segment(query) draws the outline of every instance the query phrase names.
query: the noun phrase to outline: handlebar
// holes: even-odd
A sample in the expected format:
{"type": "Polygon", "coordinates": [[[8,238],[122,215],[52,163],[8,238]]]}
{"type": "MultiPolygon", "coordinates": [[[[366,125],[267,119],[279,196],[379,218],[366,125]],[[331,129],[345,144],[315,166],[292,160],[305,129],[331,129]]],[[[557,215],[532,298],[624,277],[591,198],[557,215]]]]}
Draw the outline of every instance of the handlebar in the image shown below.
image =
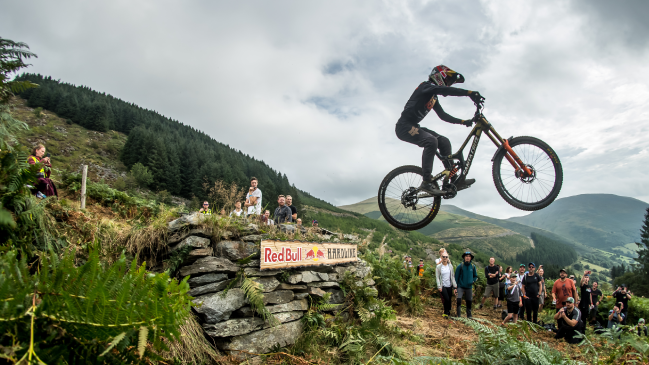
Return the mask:
{"type": "Polygon", "coordinates": [[[484,102],[480,103],[474,103],[476,107],[476,111],[474,115],[473,120],[474,123],[478,121],[480,118],[482,114],[482,112],[481,112],[484,107],[484,102]]]}

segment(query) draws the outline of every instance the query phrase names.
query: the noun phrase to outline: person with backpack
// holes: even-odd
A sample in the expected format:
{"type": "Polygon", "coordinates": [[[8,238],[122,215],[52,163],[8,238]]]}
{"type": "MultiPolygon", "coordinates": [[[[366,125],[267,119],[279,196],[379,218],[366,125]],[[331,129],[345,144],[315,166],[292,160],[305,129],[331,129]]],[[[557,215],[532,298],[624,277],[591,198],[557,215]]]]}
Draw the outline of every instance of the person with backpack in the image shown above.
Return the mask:
{"type": "Polygon", "coordinates": [[[519,287],[517,284],[517,278],[516,273],[512,273],[510,277],[510,284],[506,287],[507,307],[507,316],[503,319],[502,325],[505,326],[507,322],[511,319],[513,319],[513,323],[517,323],[519,308],[523,307],[523,302],[521,292],[519,287]]]}
{"type": "Polygon", "coordinates": [[[538,312],[539,308],[540,286],[542,279],[535,271],[535,264],[531,262],[528,265],[529,272],[523,276],[521,288],[525,300],[526,316],[527,321],[530,322],[537,323],[538,312]]]}
{"type": "Polygon", "coordinates": [[[461,306],[462,298],[465,297],[467,312],[467,318],[472,318],[472,313],[471,313],[473,294],[472,289],[474,284],[478,279],[477,270],[475,264],[471,263],[475,256],[469,251],[462,254],[463,263],[458,265],[455,271],[455,280],[457,284],[457,317],[461,317],[461,306]]]}
{"type": "Polygon", "coordinates": [[[441,261],[436,268],[436,281],[442,300],[445,316],[450,316],[451,305],[451,299],[453,294],[457,295],[457,286],[454,275],[453,267],[449,259],[449,254],[445,250],[441,255],[441,261]]]}

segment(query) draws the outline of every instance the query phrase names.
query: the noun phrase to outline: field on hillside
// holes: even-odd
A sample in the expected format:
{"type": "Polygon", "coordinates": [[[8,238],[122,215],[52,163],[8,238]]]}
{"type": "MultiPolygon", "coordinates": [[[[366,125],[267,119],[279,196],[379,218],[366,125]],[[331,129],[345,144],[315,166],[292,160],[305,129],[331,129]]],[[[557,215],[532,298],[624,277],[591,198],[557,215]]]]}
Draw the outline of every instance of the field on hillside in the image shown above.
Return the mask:
{"type": "Polygon", "coordinates": [[[43,143],[46,147],[46,151],[52,154],[52,164],[55,171],[51,178],[60,180],[60,175],[56,170],[80,171],[82,163],[89,165],[89,178],[94,181],[105,180],[112,181],[126,173],[127,169],[119,159],[119,154],[126,140],[126,136],[122,133],[111,131],[104,133],[89,130],[77,124],[67,124],[64,119],[47,110],[43,110],[40,117],[36,117],[32,108],[27,107],[24,99],[14,97],[10,102],[12,113],[14,117],[27,123],[30,129],[17,135],[19,141],[28,146],[43,143]]]}

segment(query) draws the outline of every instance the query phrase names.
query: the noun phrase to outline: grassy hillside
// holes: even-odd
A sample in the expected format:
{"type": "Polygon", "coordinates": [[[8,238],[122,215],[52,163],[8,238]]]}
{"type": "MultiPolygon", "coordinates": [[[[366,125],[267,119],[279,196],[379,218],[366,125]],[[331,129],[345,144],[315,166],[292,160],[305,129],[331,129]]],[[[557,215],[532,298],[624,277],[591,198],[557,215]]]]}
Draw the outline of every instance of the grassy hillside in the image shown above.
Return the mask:
{"type": "MultiPolygon", "coordinates": [[[[435,238],[445,243],[451,243],[481,251],[489,255],[500,259],[507,263],[511,264],[516,254],[532,246],[531,239],[514,231],[480,220],[440,210],[434,221],[424,228],[416,231],[424,235],[435,238]]],[[[374,197],[355,204],[343,206],[339,208],[365,215],[369,218],[383,220],[378,207],[377,199],[374,197]]]]}
{"type": "Polygon", "coordinates": [[[545,209],[534,212],[526,216],[510,218],[509,221],[544,229],[591,247],[601,249],[609,252],[618,247],[624,253],[628,252],[628,243],[639,241],[639,232],[648,204],[637,199],[609,194],[585,194],[559,199],[545,209]]]}

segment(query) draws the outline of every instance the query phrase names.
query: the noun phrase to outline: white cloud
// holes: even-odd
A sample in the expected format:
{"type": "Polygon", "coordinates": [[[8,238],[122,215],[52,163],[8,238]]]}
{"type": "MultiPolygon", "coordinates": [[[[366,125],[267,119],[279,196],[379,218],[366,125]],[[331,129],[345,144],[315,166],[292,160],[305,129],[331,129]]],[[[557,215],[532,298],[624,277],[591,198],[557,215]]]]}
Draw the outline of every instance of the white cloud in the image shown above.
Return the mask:
{"type": "MultiPolygon", "coordinates": [[[[632,27],[645,28],[633,11],[623,11],[615,16],[633,18],[621,31],[625,42],[616,42],[610,37],[593,37],[593,19],[598,19],[598,33],[617,29],[614,21],[603,21],[598,6],[566,1],[529,2],[511,1],[452,2],[448,1],[274,2],[57,2],[37,1],[6,4],[0,18],[0,31],[5,38],[27,42],[39,56],[30,70],[69,82],[86,85],[189,124],[287,174],[298,187],[335,204],[349,204],[375,195],[382,177],[395,166],[420,163],[421,149],[397,140],[393,128],[408,97],[435,64],[444,63],[466,75],[466,88],[480,90],[487,98],[486,115],[502,135],[532,135],[543,139],[559,152],[565,172],[563,195],[602,192],[631,196],[649,201],[644,165],[649,161],[645,139],[649,117],[647,112],[649,64],[642,39],[633,36],[632,27]],[[31,14],[29,23],[20,14],[31,14]]],[[[449,203],[483,214],[500,217],[524,214],[509,206],[499,197],[491,181],[491,158],[495,149],[486,138],[481,144],[471,174],[478,182],[449,203]]],[[[468,132],[467,128],[445,124],[432,114],[421,124],[448,136],[457,148],[468,132]]],[[[447,112],[465,119],[474,113],[467,98],[441,98],[447,112]]]]}

